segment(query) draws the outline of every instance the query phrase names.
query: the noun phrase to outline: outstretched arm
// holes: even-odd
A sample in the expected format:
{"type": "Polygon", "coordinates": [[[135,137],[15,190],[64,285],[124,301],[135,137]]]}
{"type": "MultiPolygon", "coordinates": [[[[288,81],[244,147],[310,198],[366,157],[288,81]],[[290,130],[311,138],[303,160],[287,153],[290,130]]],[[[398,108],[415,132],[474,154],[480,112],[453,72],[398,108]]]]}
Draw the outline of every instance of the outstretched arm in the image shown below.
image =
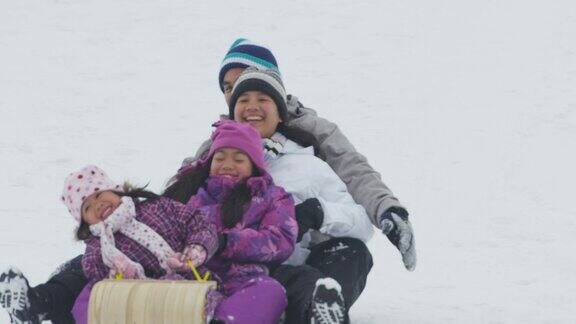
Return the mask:
{"type": "Polygon", "coordinates": [[[316,140],[320,154],[346,185],[348,190],[356,202],[364,207],[372,223],[381,229],[380,218],[389,208],[393,207],[405,210],[389,188],[382,182],[380,174],[370,166],[365,156],[359,153],[340,130],[337,125],[323,118],[317,116],[315,111],[300,104],[294,96],[289,97],[288,107],[291,118],[287,126],[305,131],[313,135],[316,140]]]}
{"type": "Polygon", "coordinates": [[[305,107],[293,96],[289,96],[288,108],[291,119],[288,123],[288,126],[311,133],[315,139],[320,155],[344,182],[355,201],[364,207],[372,223],[383,231],[383,232],[398,249],[402,255],[405,267],[409,270],[414,270],[416,263],[416,255],[413,230],[408,218],[408,212],[400,203],[389,188],[382,182],[380,174],[369,165],[366,158],[357,151],[335,124],[323,118],[317,117],[316,111],[305,107]]]}
{"type": "Polygon", "coordinates": [[[201,158],[208,153],[209,150],[212,143],[210,139],[208,139],[202,143],[200,147],[193,156],[188,157],[183,160],[181,167],[182,168],[189,166],[197,161],[201,158]]]}

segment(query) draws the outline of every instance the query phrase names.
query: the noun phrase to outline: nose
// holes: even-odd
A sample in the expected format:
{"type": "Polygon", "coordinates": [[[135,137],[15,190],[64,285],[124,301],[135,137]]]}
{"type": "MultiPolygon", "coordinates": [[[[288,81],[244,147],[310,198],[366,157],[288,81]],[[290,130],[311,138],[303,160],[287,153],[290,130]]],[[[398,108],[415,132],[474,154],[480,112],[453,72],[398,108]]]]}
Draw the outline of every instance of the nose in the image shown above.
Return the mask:
{"type": "Polygon", "coordinates": [[[232,170],[232,164],[228,162],[224,162],[226,163],[223,163],[221,169],[227,171],[232,170]]]}
{"type": "Polygon", "coordinates": [[[258,101],[254,99],[251,98],[248,102],[246,108],[246,110],[250,111],[253,110],[257,110],[259,108],[258,101]]]}

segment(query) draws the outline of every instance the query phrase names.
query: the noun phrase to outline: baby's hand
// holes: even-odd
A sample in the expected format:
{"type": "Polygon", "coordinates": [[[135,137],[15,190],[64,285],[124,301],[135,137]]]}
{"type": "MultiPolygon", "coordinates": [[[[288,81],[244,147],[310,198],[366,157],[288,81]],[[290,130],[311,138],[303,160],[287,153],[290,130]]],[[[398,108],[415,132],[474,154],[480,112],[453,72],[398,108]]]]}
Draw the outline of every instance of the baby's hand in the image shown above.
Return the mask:
{"type": "Polygon", "coordinates": [[[184,250],[184,254],[186,258],[185,262],[187,263],[189,259],[194,265],[196,267],[200,266],[206,261],[207,255],[206,249],[203,246],[195,244],[193,244],[189,246],[184,250]]]}
{"type": "Polygon", "coordinates": [[[182,253],[176,253],[167,259],[167,262],[170,267],[171,268],[176,271],[184,271],[189,269],[188,261],[191,261],[195,267],[202,265],[206,260],[207,255],[206,251],[203,246],[194,244],[187,247],[182,253]]]}
{"type": "Polygon", "coordinates": [[[126,258],[117,257],[113,262],[114,266],[113,272],[115,276],[116,273],[121,273],[124,279],[140,279],[145,278],[144,271],[140,265],[126,258]]]}
{"type": "Polygon", "coordinates": [[[182,253],[178,252],[167,258],[167,263],[169,267],[173,270],[177,272],[181,271],[185,271],[187,269],[187,265],[183,262],[182,261],[183,257],[182,253]]]}

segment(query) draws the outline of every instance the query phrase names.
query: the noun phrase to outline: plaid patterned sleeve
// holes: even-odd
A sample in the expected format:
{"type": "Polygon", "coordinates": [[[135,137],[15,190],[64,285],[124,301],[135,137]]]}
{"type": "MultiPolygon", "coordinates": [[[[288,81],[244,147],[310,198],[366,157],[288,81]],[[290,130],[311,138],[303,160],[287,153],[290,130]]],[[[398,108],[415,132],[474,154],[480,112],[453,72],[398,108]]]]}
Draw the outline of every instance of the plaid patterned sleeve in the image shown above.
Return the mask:
{"type": "Polygon", "coordinates": [[[88,279],[90,283],[93,283],[101,280],[107,278],[109,273],[109,269],[104,263],[102,257],[100,245],[100,240],[97,238],[91,238],[86,241],[86,250],[83,256],[82,261],[82,267],[85,275],[88,279]]]}
{"type": "Polygon", "coordinates": [[[218,239],[216,227],[206,216],[201,209],[188,206],[172,200],[172,207],[174,214],[179,223],[181,229],[185,231],[184,235],[186,244],[186,246],[193,244],[201,245],[206,249],[208,259],[218,250],[218,239]]]}

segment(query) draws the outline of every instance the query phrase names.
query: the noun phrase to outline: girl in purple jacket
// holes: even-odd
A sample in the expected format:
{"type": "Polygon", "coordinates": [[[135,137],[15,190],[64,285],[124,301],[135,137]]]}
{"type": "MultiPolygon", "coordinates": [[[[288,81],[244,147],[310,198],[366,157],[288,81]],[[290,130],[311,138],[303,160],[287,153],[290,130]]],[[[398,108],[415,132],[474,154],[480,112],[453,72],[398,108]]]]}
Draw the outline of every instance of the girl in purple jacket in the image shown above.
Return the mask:
{"type": "Polygon", "coordinates": [[[89,166],[69,175],[65,183],[62,200],[79,225],[77,232],[77,238],[86,242],[86,251],[82,260],[82,266],[89,283],[77,299],[73,311],[76,323],[86,323],[88,302],[91,288],[95,282],[120,274],[125,278],[141,279],[148,278],[194,278],[189,269],[180,267],[180,263],[191,261],[197,266],[203,264],[217,250],[218,240],[214,225],[198,210],[143,190],[124,190],[109,179],[103,171],[95,166],[89,166]],[[148,198],[143,203],[138,198],[148,198]]]}
{"type": "Polygon", "coordinates": [[[277,323],[287,303],[284,288],[275,280],[268,276],[268,267],[279,265],[289,257],[293,251],[298,230],[294,212],[294,204],[291,196],[279,187],[275,186],[270,175],[266,172],[261,139],[259,134],[252,126],[228,121],[221,121],[212,135],[213,142],[206,158],[179,172],[174,183],[166,189],[164,195],[180,201],[187,201],[189,207],[199,208],[216,226],[219,233],[219,250],[205,265],[220,279],[219,290],[208,297],[215,305],[213,316],[215,323],[277,323]]]}

